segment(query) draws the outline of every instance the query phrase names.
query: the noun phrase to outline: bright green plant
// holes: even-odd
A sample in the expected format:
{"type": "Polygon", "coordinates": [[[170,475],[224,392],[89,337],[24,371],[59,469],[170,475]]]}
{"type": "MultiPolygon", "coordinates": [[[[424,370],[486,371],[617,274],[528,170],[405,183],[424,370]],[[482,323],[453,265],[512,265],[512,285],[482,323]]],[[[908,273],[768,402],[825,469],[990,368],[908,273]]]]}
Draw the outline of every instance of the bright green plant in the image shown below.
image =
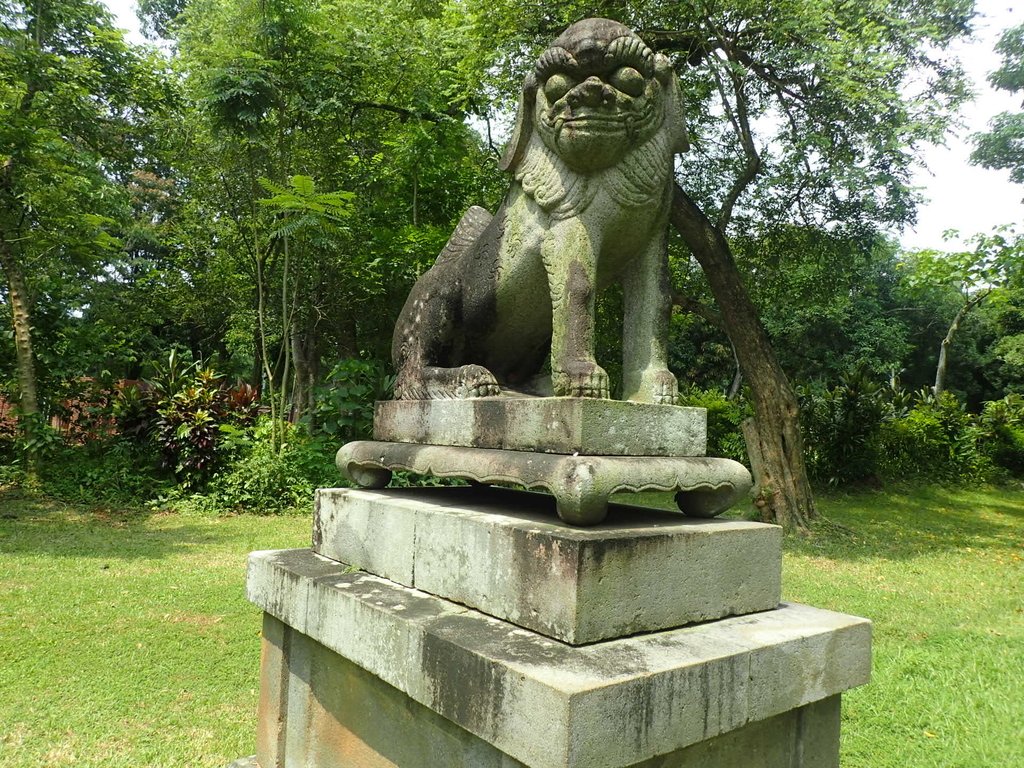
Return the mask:
{"type": "Polygon", "coordinates": [[[188,488],[203,484],[217,467],[218,422],[224,415],[221,375],[209,369],[201,369],[196,372],[193,382],[183,387],[172,396],[157,403],[156,440],[164,456],[165,466],[171,468],[179,481],[188,488]]]}
{"type": "Polygon", "coordinates": [[[222,425],[221,456],[230,456],[200,494],[172,494],[170,502],[175,508],[214,512],[232,511],[259,514],[277,513],[308,505],[316,487],[343,485],[343,479],[334,464],[337,443],[324,436],[310,437],[304,428],[287,423],[274,425],[271,419],[263,417],[250,430],[231,425],[222,425]],[[284,444],[276,445],[283,428],[284,444]]]}
{"type": "Polygon", "coordinates": [[[979,435],[974,418],[955,397],[948,392],[937,398],[923,390],[918,396],[912,409],[903,416],[885,421],[881,426],[879,438],[880,473],[884,479],[892,481],[936,481],[959,484],[982,481],[991,478],[992,465],[979,447],[979,435]]]}
{"type": "Polygon", "coordinates": [[[985,454],[996,466],[1017,477],[1024,476],[1024,397],[1012,394],[999,400],[986,402],[978,419],[977,434],[981,448],[985,454]]]}
{"type": "Polygon", "coordinates": [[[230,428],[242,429],[252,425],[258,412],[259,403],[254,388],[247,384],[227,385],[222,374],[208,367],[199,367],[197,363],[185,365],[173,350],[166,362],[154,365],[154,376],[138,385],[122,387],[112,403],[112,413],[121,435],[141,446],[152,444],[160,455],[161,468],[170,471],[185,489],[195,489],[203,486],[233,453],[230,428]]]}
{"type": "Polygon", "coordinates": [[[750,405],[742,398],[728,399],[720,390],[691,388],[680,395],[680,405],[703,408],[707,409],[707,455],[747,462],[747,457],[745,444],[741,429],[742,421],[752,415],[750,405]]]}
{"type": "Polygon", "coordinates": [[[813,479],[834,486],[873,480],[877,474],[879,429],[887,412],[884,389],[872,376],[866,366],[862,365],[840,378],[836,386],[829,388],[805,387],[801,389],[801,414],[808,468],[813,479]]]}
{"type": "Polygon", "coordinates": [[[324,384],[315,391],[314,407],[311,418],[311,432],[329,435],[342,442],[370,437],[372,433],[373,405],[375,401],[389,398],[395,379],[380,361],[350,358],[340,361],[327,376],[324,384]]]}

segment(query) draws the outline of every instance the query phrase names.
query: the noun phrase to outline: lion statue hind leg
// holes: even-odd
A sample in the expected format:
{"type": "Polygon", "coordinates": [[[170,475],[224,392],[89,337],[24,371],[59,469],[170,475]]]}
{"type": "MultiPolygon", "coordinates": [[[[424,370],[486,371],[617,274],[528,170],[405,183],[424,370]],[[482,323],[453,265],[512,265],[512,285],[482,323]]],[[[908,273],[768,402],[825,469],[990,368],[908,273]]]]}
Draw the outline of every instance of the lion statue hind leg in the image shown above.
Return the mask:
{"type": "Polygon", "coordinates": [[[395,385],[395,398],[400,400],[445,399],[461,399],[496,395],[500,393],[499,385],[493,374],[481,365],[472,364],[445,367],[443,363],[462,362],[452,358],[450,350],[461,345],[455,339],[464,332],[457,320],[461,315],[466,276],[464,267],[467,255],[478,243],[492,219],[491,213],[475,205],[465,213],[433,267],[421,276],[411,292],[396,324],[392,348],[393,361],[398,374],[395,385]]]}
{"type": "Polygon", "coordinates": [[[484,367],[472,364],[451,368],[445,368],[428,366],[423,369],[422,376],[429,399],[461,399],[500,395],[500,388],[494,376],[484,367]]]}

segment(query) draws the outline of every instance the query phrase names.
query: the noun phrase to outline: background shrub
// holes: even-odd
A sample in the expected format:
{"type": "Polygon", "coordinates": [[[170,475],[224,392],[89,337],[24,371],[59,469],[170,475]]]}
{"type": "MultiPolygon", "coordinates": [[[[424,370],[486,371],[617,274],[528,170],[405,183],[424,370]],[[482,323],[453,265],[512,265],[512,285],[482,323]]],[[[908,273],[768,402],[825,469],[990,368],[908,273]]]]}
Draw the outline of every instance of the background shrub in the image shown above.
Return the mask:
{"type": "Polygon", "coordinates": [[[343,485],[343,479],[334,463],[334,456],[339,446],[336,441],[322,437],[311,437],[305,429],[291,425],[286,428],[286,440],[279,449],[274,446],[272,426],[268,418],[261,418],[249,440],[238,446],[232,462],[208,484],[206,503],[221,510],[260,513],[272,513],[312,504],[313,490],[319,487],[343,485]]]}
{"type": "Polygon", "coordinates": [[[944,393],[937,401],[925,390],[916,396],[914,405],[905,413],[883,423],[880,433],[880,468],[883,479],[891,482],[914,481],[930,481],[959,484],[984,481],[992,477],[992,464],[981,449],[975,420],[951,393],[944,393]]]}
{"type": "Polygon", "coordinates": [[[882,422],[891,415],[883,386],[873,379],[866,367],[861,367],[842,377],[837,385],[831,388],[807,386],[798,389],[807,466],[811,479],[833,486],[877,480],[879,458],[879,434],[882,422]]]}
{"type": "Polygon", "coordinates": [[[351,358],[341,360],[326,377],[325,383],[314,390],[314,404],[309,421],[309,429],[312,434],[322,434],[336,437],[341,442],[371,438],[373,429],[373,408],[376,401],[390,398],[395,378],[381,361],[351,358]]]}
{"type": "Polygon", "coordinates": [[[977,422],[977,439],[986,457],[1000,470],[1012,476],[1024,476],[1024,397],[1012,393],[1001,399],[985,403],[977,422]]]}
{"type": "Polygon", "coordinates": [[[681,393],[679,401],[681,405],[705,408],[707,412],[707,434],[708,438],[707,455],[716,457],[727,458],[747,463],[746,447],[741,428],[743,420],[751,416],[753,412],[744,398],[729,400],[720,390],[693,388],[681,393]]]}

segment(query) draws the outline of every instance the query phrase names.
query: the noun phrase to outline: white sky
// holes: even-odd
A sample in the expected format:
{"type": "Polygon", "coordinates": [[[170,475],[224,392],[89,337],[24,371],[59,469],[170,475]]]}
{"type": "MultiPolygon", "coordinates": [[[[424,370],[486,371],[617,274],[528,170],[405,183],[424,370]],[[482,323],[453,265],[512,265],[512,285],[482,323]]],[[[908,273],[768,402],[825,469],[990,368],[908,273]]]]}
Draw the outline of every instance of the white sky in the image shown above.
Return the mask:
{"type": "Polygon", "coordinates": [[[1020,223],[1024,217],[1024,186],[1009,183],[1009,172],[983,169],[969,164],[971,134],[985,129],[991,118],[1003,111],[1022,111],[1021,97],[992,89],[986,81],[987,75],[999,65],[999,58],[992,50],[1002,30],[1024,23],[1024,11],[1012,7],[1010,0],[977,0],[979,15],[974,24],[976,32],[973,40],[955,48],[974,82],[977,94],[975,101],[965,107],[962,117],[964,126],[947,139],[947,147],[929,147],[922,152],[921,158],[927,170],[922,169],[915,176],[914,184],[921,189],[929,202],[918,209],[918,226],[903,233],[900,240],[906,248],[952,248],[956,241],[944,244],[941,234],[948,229],[957,229],[965,236],[989,231],[997,225],[1020,223]]]}
{"type": "MultiPolygon", "coordinates": [[[[969,43],[957,45],[956,50],[975,84],[977,98],[964,109],[962,128],[949,137],[945,147],[927,147],[921,153],[922,169],[915,175],[914,182],[928,201],[919,208],[917,227],[902,233],[899,239],[905,248],[953,249],[959,241],[944,242],[942,235],[948,229],[958,230],[965,236],[989,231],[997,225],[1021,223],[1024,218],[1024,186],[1009,183],[1008,172],[988,170],[969,164],[971,134],[985,129],[990,119],[1000,112],[1022,110],[1021,99],[989,88],[986,77],[1000,63],[992,48],[1004,29],[1024,23],[1024,10],[1015,9],[1010,0],[977,0],[976,5],[979,14],[974,23],[976,34],[969,43]]],[[[135,0],[104,0],[133,42],[143,42],[135,12],[135,0]]]]}

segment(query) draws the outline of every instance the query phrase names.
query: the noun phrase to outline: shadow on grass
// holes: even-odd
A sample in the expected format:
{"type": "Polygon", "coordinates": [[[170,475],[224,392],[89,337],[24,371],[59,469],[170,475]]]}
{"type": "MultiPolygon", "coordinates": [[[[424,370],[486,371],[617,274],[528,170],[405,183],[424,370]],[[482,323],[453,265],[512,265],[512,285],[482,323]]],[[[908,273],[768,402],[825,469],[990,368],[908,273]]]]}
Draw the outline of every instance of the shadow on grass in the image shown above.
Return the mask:
{"type": "Polygon", "coordinates": [[[1024,491],[996,489],[972,490],[919,487],[886,491],[819,495],[818,506],[823,520],[807,538],[789,537],[786,547],[791,551],[849,559],[871,558],[906,559],[929,553],[970,549],[1019,547],[1024,533],[1024,491]]]}
{"type": "Polygon", "coordinates": [[[65,557],[88,557],[121,560],[165,558],[197,545],[217,544],[230,536],[229,532],[187,522],[153,525],[154,519],[161,517],[177,521],[176,516],[152,510],[140,509],[122,509],[100,506],[91,508],[31,496],[17,490],[0,489],[0,556],[23,554],[41,555],[58,559],[65,557]]]}

